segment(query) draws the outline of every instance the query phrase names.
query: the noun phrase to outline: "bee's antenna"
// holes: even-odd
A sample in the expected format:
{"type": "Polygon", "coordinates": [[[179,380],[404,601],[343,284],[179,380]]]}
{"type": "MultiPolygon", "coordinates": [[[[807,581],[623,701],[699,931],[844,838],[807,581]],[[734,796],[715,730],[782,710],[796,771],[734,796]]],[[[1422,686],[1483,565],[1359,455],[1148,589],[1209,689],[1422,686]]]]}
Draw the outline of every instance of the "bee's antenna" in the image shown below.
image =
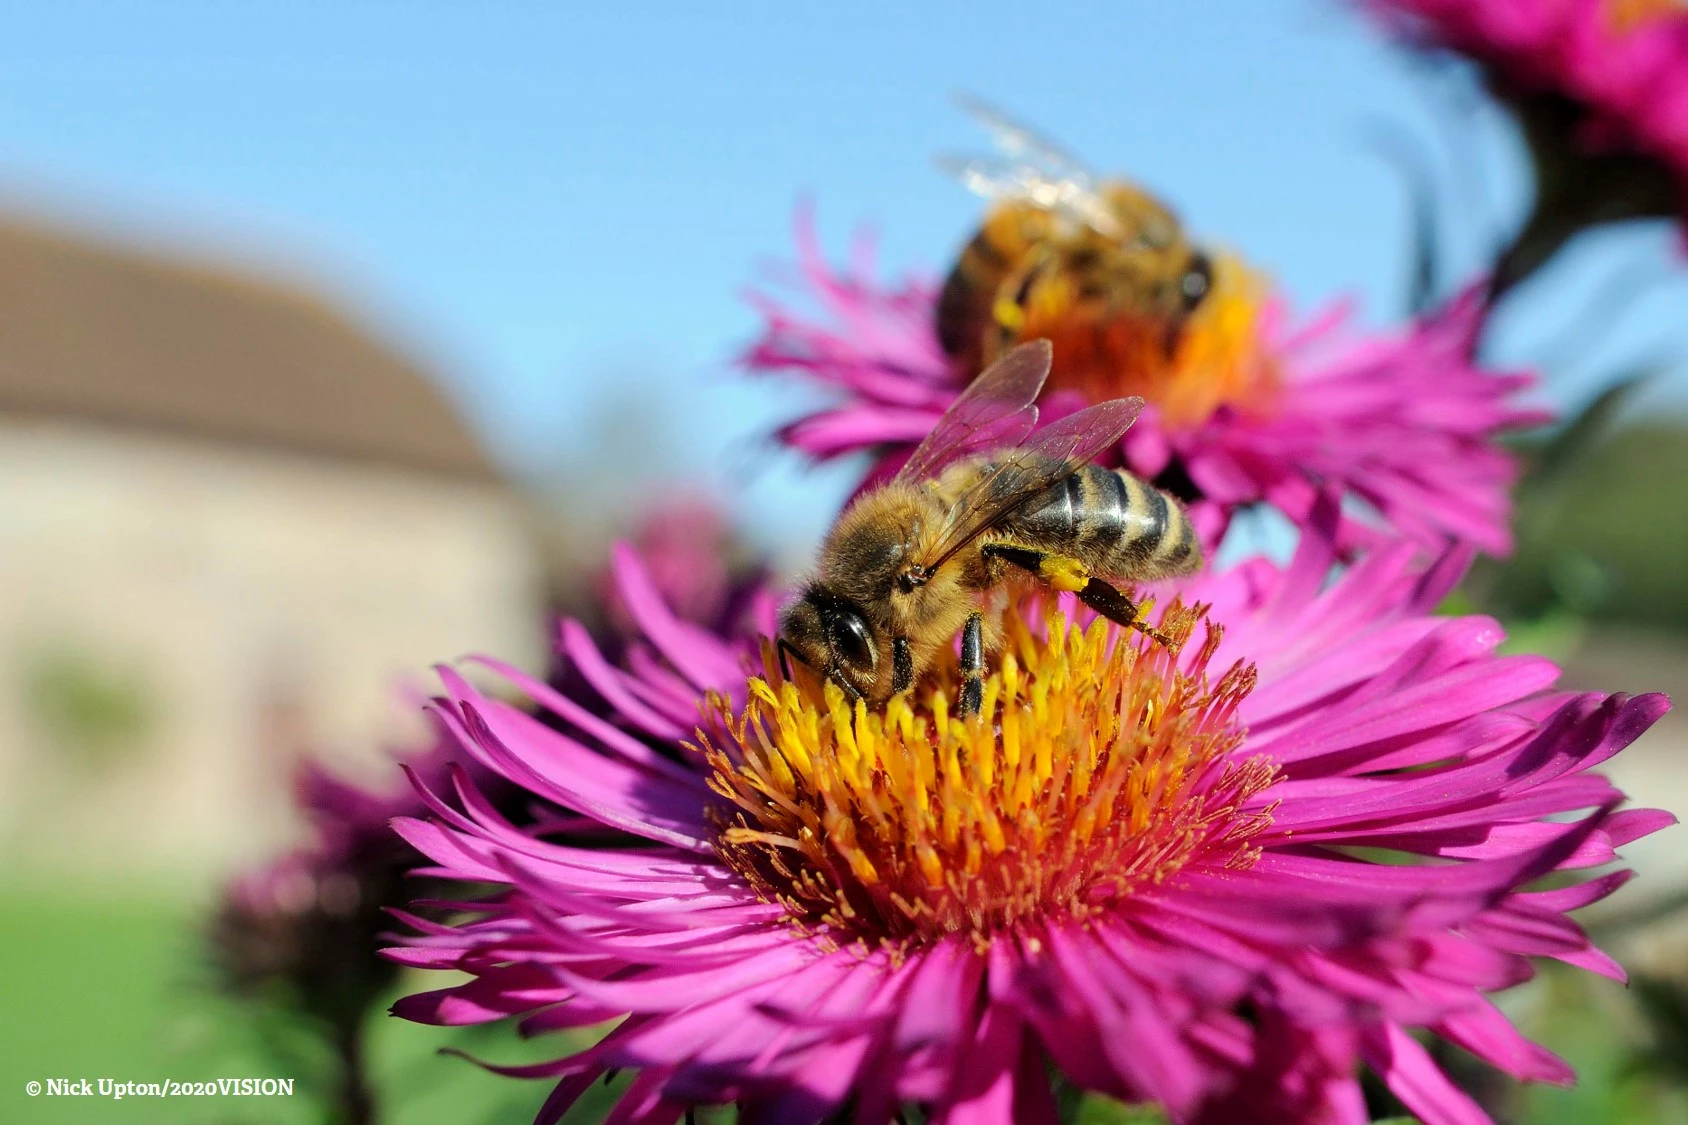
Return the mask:
{"type": "Polygon", "coordinates": [[[788,653],[804,666],[810,666],[808,662],[785,637],[779,637],[776,643],[782,675],[788,681],[792,679],[791,667],[788,658],[788,653]]]}

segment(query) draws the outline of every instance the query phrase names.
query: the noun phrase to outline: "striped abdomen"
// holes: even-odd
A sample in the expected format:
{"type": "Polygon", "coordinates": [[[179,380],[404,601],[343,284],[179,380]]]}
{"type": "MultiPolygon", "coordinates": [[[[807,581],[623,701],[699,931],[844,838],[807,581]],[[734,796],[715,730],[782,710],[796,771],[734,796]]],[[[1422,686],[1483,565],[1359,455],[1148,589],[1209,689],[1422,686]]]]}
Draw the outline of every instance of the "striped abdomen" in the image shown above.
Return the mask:
{"type": "Polygon", "coordinates": [[[1089,463],[1021,508],[999,525],[1001,537],[1038,550],[1078,559],[1096,576],[1129,581],[1142,581],[1193,573],[1202,563],[1201,547],[1188,517],[1178,501],[1126,472],[1089,463]]]}

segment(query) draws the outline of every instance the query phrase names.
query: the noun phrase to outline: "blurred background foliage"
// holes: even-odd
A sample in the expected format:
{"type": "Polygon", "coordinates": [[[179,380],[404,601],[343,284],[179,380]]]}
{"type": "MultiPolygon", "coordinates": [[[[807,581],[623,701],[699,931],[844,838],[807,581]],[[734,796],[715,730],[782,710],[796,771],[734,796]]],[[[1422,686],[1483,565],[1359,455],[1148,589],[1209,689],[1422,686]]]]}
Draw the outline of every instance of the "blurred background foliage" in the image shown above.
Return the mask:
{"type": "Polygon", "coordinates": [[[41,738],[57,753],[90,769],[111,765],[115,756],[143,751],[156,726],[157,698],[148,688],[144,670],[127,661],[101,661],[98,655],[60,641],[26,657],[26,696],[34,703],[32,719],[41,738]]]}
{"type": "Polygon", "coordinates": [[[1523,444],[1522,453],[1531,468],[1518,492],[1517,554],[1503,564],[1486,564],[1470,583],[1501,616],[1529,621],[1563,613],[1606,626],[1681,632],[1688,630],[1688,583],[1683,580],[1688,548],[1688,513],[1675,485],[1688,481],[1688,425],[1666,418],[1616,417],[1625,382],[1554,439],[1523,444]]]}

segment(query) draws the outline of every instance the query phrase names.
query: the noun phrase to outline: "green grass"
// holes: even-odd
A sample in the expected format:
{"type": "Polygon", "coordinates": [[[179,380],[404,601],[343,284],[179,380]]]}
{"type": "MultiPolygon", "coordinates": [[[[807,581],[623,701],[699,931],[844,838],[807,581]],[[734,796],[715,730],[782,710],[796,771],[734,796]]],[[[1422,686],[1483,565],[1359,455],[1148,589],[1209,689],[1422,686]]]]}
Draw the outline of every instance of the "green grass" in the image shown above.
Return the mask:
{"type": "MultiPolygon", "coordinates": [[[[148,1122],[231,1121],[231,1100],[216,1106],[195,1101],[120,1101],[26,1096],[25,1081],[59,1077],[145,1081],[212,1077],[218,1072],[212,1060],[197,1057],[207,1030],[188,1017],[182,999],[190,969],[186,919],[182,912],[153,902],[90,901],[13,891],[0,924],[0,958],[6,966],[0,984],[0,1007],[7,1015],[0,1027],[0,1116],[9,1121],[82,1122],[93,1120],[148,1122]]],[[[309,1121],[292,1106],[278,1104],[262,1121],[309,1121]]],[[[230,1074],[252,1074],[256,1059],[229,1059],[230,1074]]]]}
{"type": "MultiPolygon", "coordinates": [[[[197,913],[190,903],[168,899],[77,896],[12,889],[0,925],[0,1122],[55,1123],[314,1125],[325,1118],[310,1082],[318,1070],[308,1052],[279,1056],[251,1013],[211,992],[198,944],[197,913]],[[93,1098],[27,1096],[25,1082],[57,1077],[147,1082],[245,1077],[299,1077],[298,1091],[292,1098],[93,1098]]],[[[561,1052],[561,1041],[523,1045],[506,1028],[445,1030],[374,1016],[370,1050],[374,1084],[385,1096],[385,1121],[403,1125],[449,1122],[459,1125],[530,1120],[550,1085],[494,1076],[461,1059],[437,1056],[439,1047],[455,1044],[498,1062],[527,1062],[561,1052]]],[[[596,1120],[603,1112],[606,1090],[570,1120],[596,1120]]]]}

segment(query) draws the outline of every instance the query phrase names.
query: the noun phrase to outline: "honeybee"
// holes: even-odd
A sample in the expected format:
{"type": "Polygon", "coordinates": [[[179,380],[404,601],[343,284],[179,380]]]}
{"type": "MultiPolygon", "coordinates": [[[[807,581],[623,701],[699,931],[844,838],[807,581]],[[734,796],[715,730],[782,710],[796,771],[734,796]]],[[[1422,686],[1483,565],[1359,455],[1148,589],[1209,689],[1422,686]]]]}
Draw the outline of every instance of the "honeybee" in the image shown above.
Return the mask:
{"type": "Polygon", "coordinates": [[[979,102],[963,101],[963,106],[993,134],[999,156],[969,160],[946,158],[939,162],[973,191],[994,203],[946,280],[936,310],[935,330],[940,344],[961,373],[977,372],[1022,340],[1051,338],[1058,358],[1054,383],[1086,391],[1098,398],[1146,384],[1177,347],[1181,328],[1213,286],[1213,263],[1189,242],[1176,215],[1153,195],[1120,180],[1101,180],[1052,142],[979,102]]]}
{"type": "Polygon", "coordinates": [[[1200,567],[1203,552],[1180,503],[1129,473],[1092,464],[1092,457],[1117,442],[1144,405],[1139,397],[1100,402],[1035,432],[1037,399],[1051,368],[1052,347],[1044,340],[1014,348],[966,388],[893,479],[858,496],[842,514],[823,543],[816,572],[781,616],[778,643],[782,663],[788,653],[838,684],[849,696],[876,705],[912,687],[959,631],[963,684],[957,706],[962,715],[980,710],[985,650],[1000,645],[1000,590],[1022,577],[1070,592],[1103,617],[1171,643],[1139,618],[1139,606],[1113,584],[1187,575],[1200,567]]]}

